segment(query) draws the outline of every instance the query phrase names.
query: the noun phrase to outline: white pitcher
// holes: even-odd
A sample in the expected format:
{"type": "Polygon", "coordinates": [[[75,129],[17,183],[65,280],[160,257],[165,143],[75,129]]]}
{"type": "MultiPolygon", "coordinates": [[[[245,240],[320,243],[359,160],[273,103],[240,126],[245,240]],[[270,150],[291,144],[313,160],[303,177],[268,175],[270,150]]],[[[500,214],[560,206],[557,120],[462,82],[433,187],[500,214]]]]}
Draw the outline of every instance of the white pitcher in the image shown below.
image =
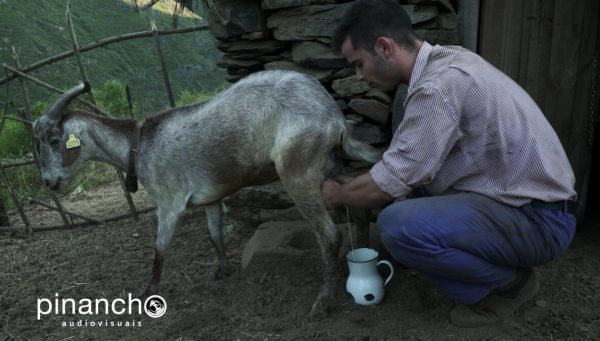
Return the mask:
{"type": "Polygon", "coordinates": [[[349,275],[346,284],[346,289],[353,297],[356,303],[362,305],[371,305],[380,303],[384,296],[385,291],[384,286],[388,284],[394,274],[394,269],[391,263],[386,260],[377,261],[378,252],[372,249],[366,248],[360,248],[351,251],[346,254],[349,270],[349,275]],[[391,270],[389,275],[384,282],[377,270],[377,267],[382,264],[387,265],[391,270]]]}

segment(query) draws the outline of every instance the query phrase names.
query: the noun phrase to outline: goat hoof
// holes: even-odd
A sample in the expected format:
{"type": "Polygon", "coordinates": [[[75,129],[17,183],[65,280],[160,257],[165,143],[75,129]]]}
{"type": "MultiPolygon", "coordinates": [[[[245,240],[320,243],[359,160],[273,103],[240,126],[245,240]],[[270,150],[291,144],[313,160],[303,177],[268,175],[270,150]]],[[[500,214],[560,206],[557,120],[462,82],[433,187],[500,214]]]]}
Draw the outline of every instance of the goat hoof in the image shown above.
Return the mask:
{"type": "Polygon", "coordinates": [[[231,268],[227,267],[221,267],[215,272],[214,276],[215,280],[222,280],[232,275],[233,274],[233,270],[231,268]]]}

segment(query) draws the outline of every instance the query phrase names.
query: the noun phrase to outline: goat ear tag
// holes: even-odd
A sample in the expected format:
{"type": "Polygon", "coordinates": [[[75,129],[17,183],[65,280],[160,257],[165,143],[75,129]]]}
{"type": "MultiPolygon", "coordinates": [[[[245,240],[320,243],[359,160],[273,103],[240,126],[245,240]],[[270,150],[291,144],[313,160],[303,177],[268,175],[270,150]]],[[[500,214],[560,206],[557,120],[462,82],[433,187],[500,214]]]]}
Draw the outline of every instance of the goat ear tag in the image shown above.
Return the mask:
{"type": "Polygon", "coordinates": [[[69,149],[80,147],[81,144],[79,139],[73,134],[70,134],[68,139],[66,142],[66,148],[69,149]]]}

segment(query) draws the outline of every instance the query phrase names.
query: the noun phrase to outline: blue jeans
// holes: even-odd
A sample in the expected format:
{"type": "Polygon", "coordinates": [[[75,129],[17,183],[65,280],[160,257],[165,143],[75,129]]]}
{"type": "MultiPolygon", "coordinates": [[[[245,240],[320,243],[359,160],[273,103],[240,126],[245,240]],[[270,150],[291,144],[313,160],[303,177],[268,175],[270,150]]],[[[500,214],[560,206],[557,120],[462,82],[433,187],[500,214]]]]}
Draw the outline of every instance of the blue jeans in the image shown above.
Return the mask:
{"type": "Polygon", "coordinates": [[[457,302],[463,304],[473,304],[484,298],[492,290],[509,282],[515,274],[517,269],[541,265],[552,260],[568,247],[575,233],[576,219],[571,214],[549,209],[535,208],[528,204],[521,207],[508,206],[481,195],[461,192],[461,193],[404,200],[390,205],[381,212],[378,219],[379,232],[384,245],[391,255],[400,263],[421,272],[457,302]]]}

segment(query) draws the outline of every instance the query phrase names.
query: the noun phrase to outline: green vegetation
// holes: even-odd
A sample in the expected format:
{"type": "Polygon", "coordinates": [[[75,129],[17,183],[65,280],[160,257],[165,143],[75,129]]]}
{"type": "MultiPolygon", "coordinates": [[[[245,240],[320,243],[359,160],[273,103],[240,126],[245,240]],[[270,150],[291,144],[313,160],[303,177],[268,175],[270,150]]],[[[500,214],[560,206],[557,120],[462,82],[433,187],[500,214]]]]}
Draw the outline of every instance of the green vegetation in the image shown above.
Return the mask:
{"type": "Polygon", "coordinates": [[[178,97],[178,100],[176,100],[176,105],[179,106],[201,102],[206,101],[210,99],[220,92],[224,90],[226,86],[224,85],[217,88],[210,92],[200,91],[193,92],[187,89],[181,92],[178,97]]]}
{"type": "MultiPolygon", "coordinates": [[[[129,117],[131,113],[125,87],[130,88],[134,117],[140,119],[169,107],[154,40],[150,37],[116,43],[83,53],[82,58],[97,104],[114,117],[129,117]]],[[[0,62],[13,66],[12,51],[14,46],[18,53],[21,65],[26,66],[68,50],[72,48],[65,20],[66,0],[49,0],[32,3],[18,0],[0,1],[0,62]]],[[[225,72],[215,65],[221,54],[215,47],[214,39],[207,30],[189,33],[163,36],[160,39],[174,93],[179,94],[176,103],[180,105],[207,100],[228,85],[224,80],[225,72]]],[[[159,30],[173,29],[172,5],[158,4],[155,10],[147,10],[137,13],[130,4],[132,0],[105,1],[101,0],[71,0],[71,9],[77,37],[80,47],[101,39],[129,33],[150,30],[150,21],[154,20],[159,30]]],[[[21,159],[30,153],[32,147],[29,133],[23,123],[6,119],[0,133],[0,159],[6,160],[21,159]]],[[[31,75],[57,87],[67,89],[77,84],[81,78],[75,60],[71,58],[44,66],[32,72],[31,75]]],[[[23,202],[28,197],[43,198],[47,196],[42,186],[39,172],[34,165],[6,169],[10,182],[17,189],[19,200],[23,202]]],[[[112,181],[117,177],[113,166],[91,162],[75,181],[73,188],[77,191],[84,191],[112,181]]],[[[6,116],[20,117],[12,111],[25,106],[21,84],[13,80],[6,92],[6,85],[0,86],[0,116],[7,102],[9,111],[6,116]]],[[[34,119],[38,117],[58,95],[27,81],[28,90],[34,119]]],[[[178,28],[206,24],[200,17],[188,14],[176,19],[178,28]]],[[[8,188],[0,178],[0,196],[9,210],[14,207],[8,188]]],[[[202,16],[201,6],[196,12],[202,16]]]]}
{"type": "Polygon", "coordinates": [[[10,120],[6,120],[0,136],[0,152],[1,158],[19,158],[31,151],[31,139],[24,124],[22,123],[10,120]]]}
{"type": "MultiPolygon", "coordinates": [[[[30,65],[38,61],[72,49],[72,45],[65,20],[66,0],[51,0],[31,2],[18,0],[0,1],[0,62],[13,66],[12,47],[16,48],[22,66],[30,65]]],[[[93,89],[97,89],[111,79],[117,80],[130,88],[133,101],[144,114],[162,110],[169,107],[159,61],[153,38],[141,38],[119,42],[82,53],[83,64],[93,89]]],[[[187,33],[161,36],[160,41],[174,94],[187,90],[211,92],[224,84],[225,71],[215,65],[221,54],[215,47],[215,40],[207,30],[187,33]]],[[[101,39],[134,32],[148,31],[152,28],[149,21],[154,20],[159,30],[172,29],[174,22],[170,8],[157,7],[137,13],[127,0],[106,1],[102,0],[71,0],[72,17],[79,46],[85,46],[101,39]]],[[[66,90],[77,84],[81,78],[74,58],[69,58],[45,66],[32,72],[32,76],[66,90]]],[[[0,109],[9,99],[17,106],[22,106],[21,89],[19,82],[11,82],[10,96],[7,100],[4,86],[0,86],[0,109]]],[[[203,8],[198,6],[199,17],[178,17],[177,28],[207,24],[201,17],[203,8]]],[[[32,102],[47,100],[50,91],[28,82],[32,102]]],[[[5,76],[3,71],[0,77],[5,76]]]]}
{"type": "MultiPolygon", "coordinates": [[[[126,117],[130,116],[129,104],[127,98],[126,86],[119,81],[111,79],[104,84],[100,90],[94,90],[93,92],[95,101],[98,106],[104,109],[113,116],[118,117],[126,117]]],[[[138,112],[137,106],[134,105],[133,112],[138,112]]]]}

